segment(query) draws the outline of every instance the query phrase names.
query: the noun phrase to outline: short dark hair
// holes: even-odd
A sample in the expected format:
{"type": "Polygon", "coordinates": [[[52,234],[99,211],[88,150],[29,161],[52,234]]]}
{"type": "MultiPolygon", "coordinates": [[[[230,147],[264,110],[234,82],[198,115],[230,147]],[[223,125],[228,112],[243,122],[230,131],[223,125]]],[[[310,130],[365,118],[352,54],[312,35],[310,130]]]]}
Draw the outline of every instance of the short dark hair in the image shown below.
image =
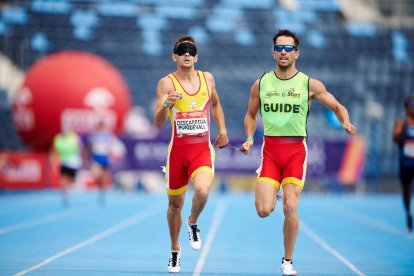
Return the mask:
{"type": "Polygon", "coordinates": [[[194,37],[193,37],[189,35],[184,35],[180,37],[176,40],[176,41],[174,45],[173,52],[174,53],[176,53],[178,45],[183,42],[186,41],[188,41],[194,44],[195,45],[196,45],[194,37]]]}
{"type": "Polygon", "coordinates": [[[404,104],[405,109],[407,110],[411,108],[413,108],[414,104],[414,97],[412,96],[413,97],[409,97],[405,99],[404,104]]]}
{"type": "Polygon", "coordinates": [[[294,33],[287,29],[281,29],[274,35],[273,40],[273,44],[276,45],[276,41],[278,37],[283,36],[292,37],[294,40],[295,45],[297,48],[299,44],[299,40],[295,33],[294,33]]]}

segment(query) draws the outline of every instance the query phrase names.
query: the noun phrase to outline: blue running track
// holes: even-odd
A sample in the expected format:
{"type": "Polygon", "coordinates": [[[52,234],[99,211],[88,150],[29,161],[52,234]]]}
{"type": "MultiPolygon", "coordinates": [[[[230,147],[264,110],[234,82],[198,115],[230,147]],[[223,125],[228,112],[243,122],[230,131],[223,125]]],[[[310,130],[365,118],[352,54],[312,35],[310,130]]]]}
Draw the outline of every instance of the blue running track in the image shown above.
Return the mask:
{"type": "MultiPolygon", "coordinates": [[[[0,195],[0,275],[168,275],[167,268],[170,246],[166,217],[167,199],[165,194],[126,193],[108,192],[106,206],[98,206],[96,192],[70,193],[70,206],[62,207],[59,193],[54,191],[25,193],[4,193],[0,195]]],[[[294,256],[294,263],[299,275],[414,275],[414,234],[407,234],[400,195],[326,195],[302,193],[299,210],[301,225],[294,256]]],[[[278,269],[283,253],[283,215],[280,200],[273,215],[263,219],[259,218],[254,209],[254,193],[226,194],[212,193],[205,210],[199,220],[203,245],[201,251],[193,251],[188,243],[186,228],[182,228],[180,239],[182,250],[180,275],[279,275],[278,269]]],[[[188,191],[183,214],[184,218],[188,217],[192,191],[188,191]]]]}

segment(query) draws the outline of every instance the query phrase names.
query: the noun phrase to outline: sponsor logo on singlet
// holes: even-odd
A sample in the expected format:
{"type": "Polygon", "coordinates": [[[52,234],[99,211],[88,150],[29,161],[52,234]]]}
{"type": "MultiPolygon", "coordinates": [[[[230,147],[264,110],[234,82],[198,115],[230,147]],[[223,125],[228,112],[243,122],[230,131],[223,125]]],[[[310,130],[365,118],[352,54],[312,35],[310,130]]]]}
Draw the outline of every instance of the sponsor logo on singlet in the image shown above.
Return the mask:
{"type": "MultiPolygon", "coordinates": [[[[267,100],[263,105],[263,110],[266,112],[272,112],[293,113],[299,113],[300,111],[300,104],[286,103],[277,102],[277,99],[275,102],[269,103],[267,100]]],[[[274,97],[283,98],[300,99],[300,93],[296,92],[294,88],[290,88],[282,91],[274,90],[267,91],[263,94],[265,99],[269,99],[274,97]]]]}
{"type": "Polygon", "coordinates": [[[275,90],[267,91],[264,95],[265,98],[278,97],[287,97],[299,99],[300,97],[300,92],[295,92],[295,88],[291,88],[284,91],[279,91],[275,90]]]}

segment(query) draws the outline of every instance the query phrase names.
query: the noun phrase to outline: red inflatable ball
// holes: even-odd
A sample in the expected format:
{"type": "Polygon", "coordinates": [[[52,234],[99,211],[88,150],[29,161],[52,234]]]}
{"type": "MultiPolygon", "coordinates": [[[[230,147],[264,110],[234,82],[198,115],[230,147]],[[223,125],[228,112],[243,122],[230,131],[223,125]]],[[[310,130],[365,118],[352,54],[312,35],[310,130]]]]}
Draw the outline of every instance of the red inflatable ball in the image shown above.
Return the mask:
{"type": "Polygon", "coordinates": [[[130,94],[127,84],[117,69],[106,60],[93,54],[79,51],[66,51],[49,55],[35,64],[27,71],[23,85],[13,101],[13,115],[16,128],[25,143],[34,150],[48,150],[56,133],[60,132],[62,126],[69,127],[80,133],[87,133],[94,129],[97,123],[103,120],[108,128],[117,133],[122,132],[124,119],[131,106],[130,94]]]}

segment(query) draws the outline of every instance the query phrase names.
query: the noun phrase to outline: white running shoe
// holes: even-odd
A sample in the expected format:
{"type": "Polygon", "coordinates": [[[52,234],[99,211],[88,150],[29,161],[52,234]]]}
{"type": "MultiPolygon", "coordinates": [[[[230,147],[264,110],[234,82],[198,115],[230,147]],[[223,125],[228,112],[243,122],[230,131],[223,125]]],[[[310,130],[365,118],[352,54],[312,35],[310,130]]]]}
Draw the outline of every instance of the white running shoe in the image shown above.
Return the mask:
{"type": "Polygon", "coordinates": [[[198,228],[197,224],[194,224],[190,225],[187,220],[187,228],[189,236],[189,243],[193,250],[199,250],[201,247],[201,242],[200,233],[199,235],[200,230],[198,228]]]}
{"type": "Polygon", "coordinates": [[[282,263],[280,267],[280,271],[282,272],[282,275],[297,275],[297,273],[294,267],[293,266],[292,260],[288,261],[283,258],[282,259],[282,263]]]}
{"type": "Polygon", "coordinates": [[[171,252],[171,258],[169,259],[168,266],[168,272],[172,273],[176,273],[180,272],[180,251],[176,252],[172,251],[174,252],[171,252]]]}

